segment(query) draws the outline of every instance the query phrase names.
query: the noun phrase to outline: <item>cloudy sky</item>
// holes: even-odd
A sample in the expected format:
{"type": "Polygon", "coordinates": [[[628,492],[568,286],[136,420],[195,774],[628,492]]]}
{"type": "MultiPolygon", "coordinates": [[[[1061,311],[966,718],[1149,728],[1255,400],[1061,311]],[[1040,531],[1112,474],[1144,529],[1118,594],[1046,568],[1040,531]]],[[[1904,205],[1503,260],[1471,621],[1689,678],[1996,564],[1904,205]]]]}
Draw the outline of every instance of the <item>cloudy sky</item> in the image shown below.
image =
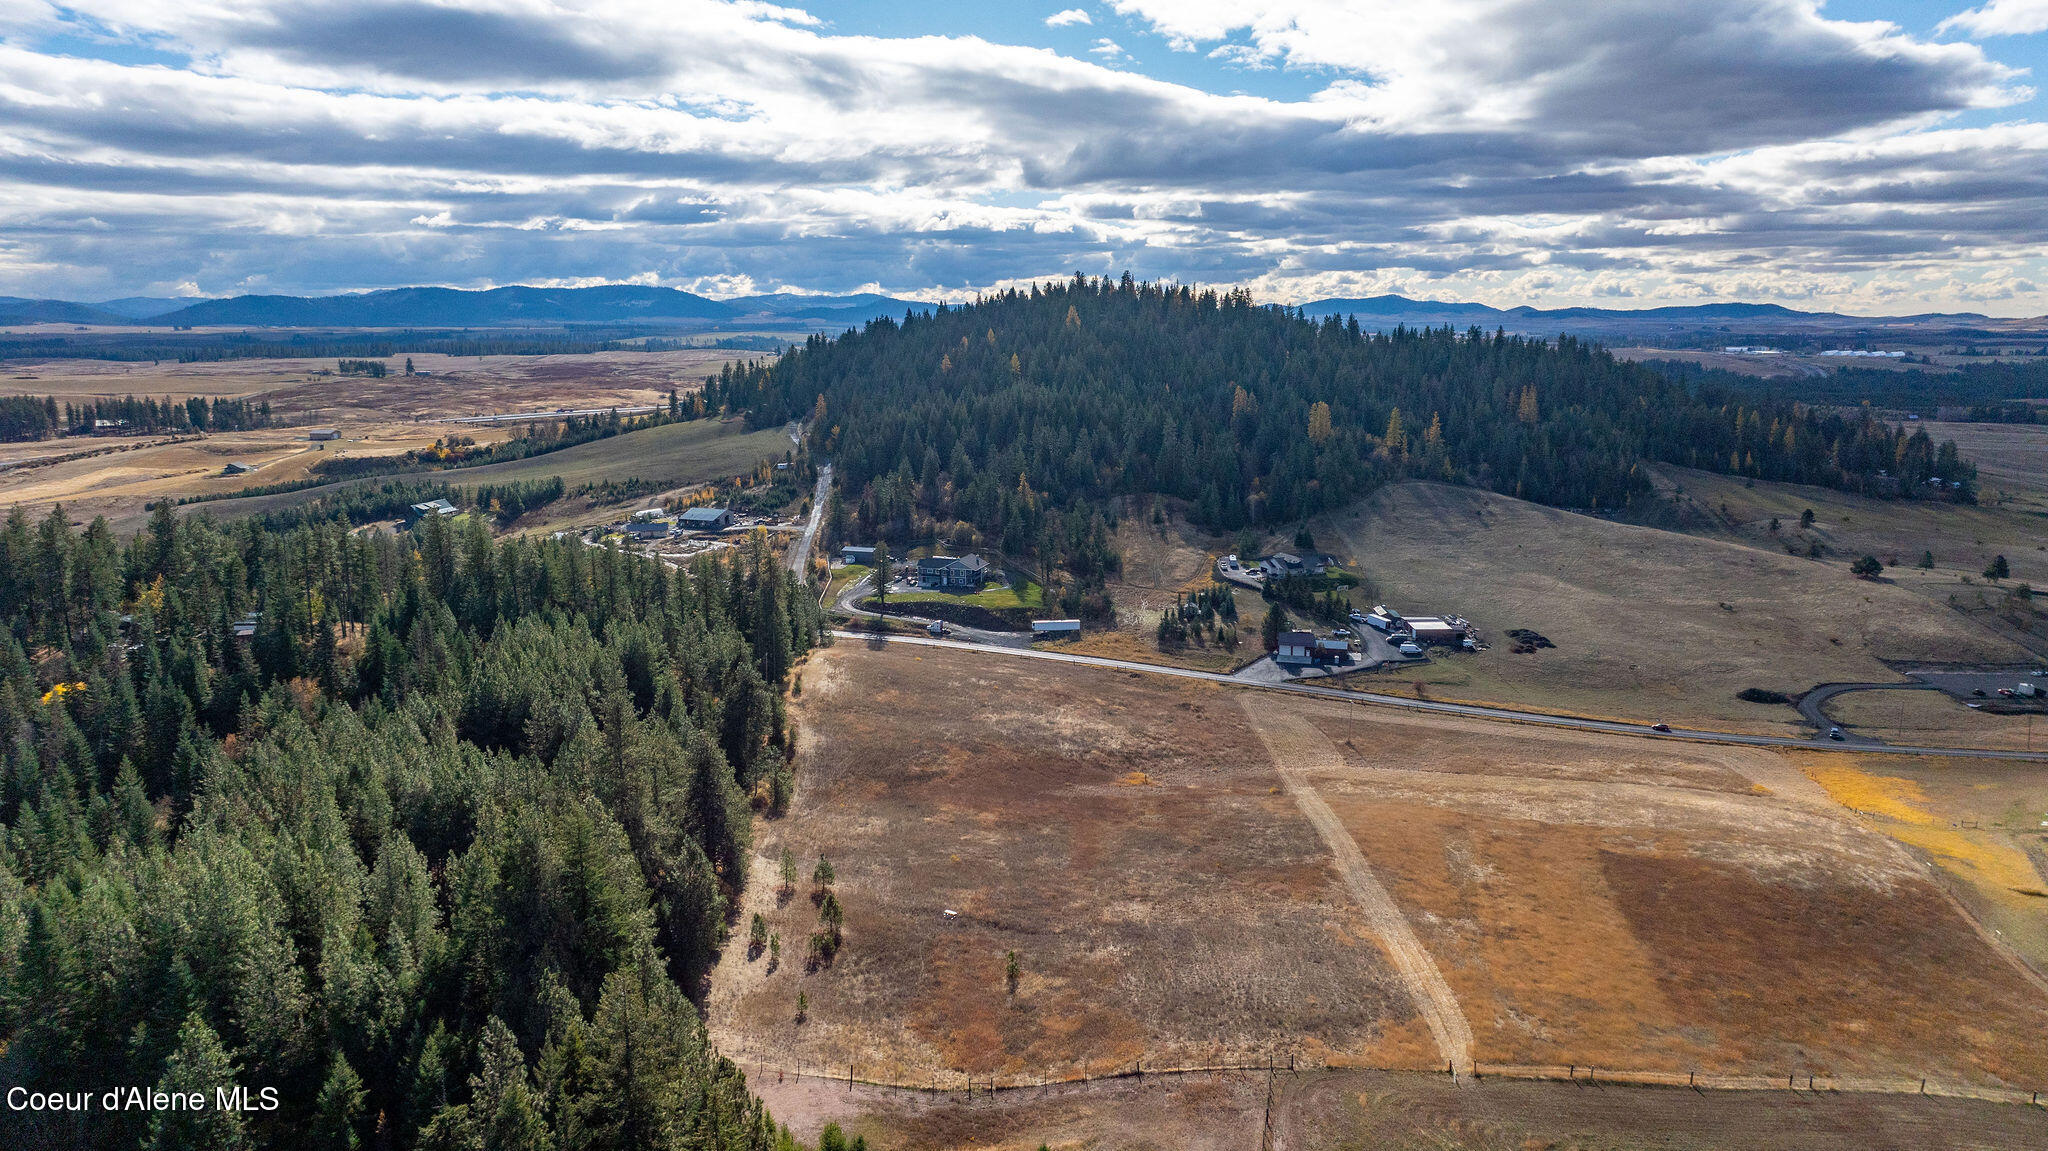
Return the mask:
{"type": "Polygon", "coordinates": [[[693,0],[0,0],[0,294],[93,299],[135,294],[321,293],[408,284],[648,282],[722,295],[781,290],[951,293],[1080,270],[1212,284],[1245,283],[1276,301],[1385,292],[1506,304],[1642,306],[1738,299],[1873,312],[1963,309],[2010,315],[2048,313],[2048,52],[2048,0],[1388,0],[1071,0],[1052,4],[842,0],[797,5],[693,0]]]}

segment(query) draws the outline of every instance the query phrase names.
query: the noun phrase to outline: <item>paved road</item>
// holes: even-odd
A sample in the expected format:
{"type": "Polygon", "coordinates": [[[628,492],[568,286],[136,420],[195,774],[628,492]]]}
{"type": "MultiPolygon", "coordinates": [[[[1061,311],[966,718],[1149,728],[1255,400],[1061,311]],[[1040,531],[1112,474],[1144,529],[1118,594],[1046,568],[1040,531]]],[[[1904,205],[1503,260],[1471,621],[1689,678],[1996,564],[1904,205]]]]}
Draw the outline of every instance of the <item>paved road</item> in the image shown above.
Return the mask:
{"type": "Polygon", "coordinates": [[[820,525],[832,476],[832,467],[829,462],[820,467],[809,520],[799,540],[790,553],[790,570],[801,579],[805,572],[820,525]]]}
{"type": "MultiPolygon", "coordinates": [[[[1904,683],[1887,682],[1883,683],[1833,683],[1818,685],[1800,697],[1797,707],[1802,717],[1823,733],[1837,726],[1836,722],[1825,713],[1824,706],[1836,696],[1856,691],[1907,690],[1942,690],[1934,684],[1915,682],[1904,683]]],[[[1838,742],[1867,746],[1881,745],[1883,741],[1842,728],[1844,739],[1838,742]]]]}
{"type": "MultiPolygon", "coordinates": [[[[944,622],[946,633],[967,642],[959,645],[971,649],[995,647],[1007,650],[1028,650],[1032,637],[1029,633],[1003,632],[944,622]]],[[[911,610],[898,609],[885,616],[858,606],[862,591],[875,578],[872,574],[844,588],[832,607],[840,613],[872,619],[929,620],[933,617],[918,616],[911,610]]],[[[872,639],[873,633],[839,633],[834,634],[856,634],[872,639]]]]}
{"type": "Polygon", "coordinates": [[[1644,724],[1551,715],[1502,707],[1424,700],[1291,683],[1267,684],[1249,683],[1226,674],[1061,652],[927,638],[835,630],[832,634],[843,639],[893,643],[1055,661],[1229,684],[1256,690],[1287,692],[1347,702],[1376,704],[1435,713],[1650,738],[1742,746],[1792,748],[1884,754],[1923,755],[2038,762],[2048,762],[2048,751],[2033,752],[1926,746],[1850,744],[1804,738],[1766,736],[1678,728],[1666,733],[1654,732],[1644,724]]]}

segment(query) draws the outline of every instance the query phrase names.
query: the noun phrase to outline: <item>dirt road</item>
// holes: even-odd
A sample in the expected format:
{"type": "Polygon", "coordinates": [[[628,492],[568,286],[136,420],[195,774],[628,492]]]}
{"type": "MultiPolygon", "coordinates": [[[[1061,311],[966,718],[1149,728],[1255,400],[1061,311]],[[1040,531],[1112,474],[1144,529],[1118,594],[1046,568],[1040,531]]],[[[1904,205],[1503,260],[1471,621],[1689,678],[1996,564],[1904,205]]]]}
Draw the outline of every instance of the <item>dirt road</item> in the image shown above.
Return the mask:
{"type": "Polygon", "coordinates": [[[808,521],[802,535],[790,552],[790,568],[799,578],[803,577],[811,556],[814,542],[820,526],[832,478],[832,467],[829,462],[821,465],[808,521]]]}
{"type": "Polygon", "coordinates": [[[1460,1074],[1469,1074],[1473,1065],[1473,1035],[1462,1009],[1434,961],[1393,899],[1380,883],[1350,834],[1316,791],[1305,770],[1309,766],[1341,767],[1344,759],[1334,745],[1299,714],[1248,695],[1240,701],[1252,727],[1266,747],[1274,767],[1288,793],[1330,849],[1342,880],[1388,955],[1436,1043],[1442,1058],[1460,1074]]]}

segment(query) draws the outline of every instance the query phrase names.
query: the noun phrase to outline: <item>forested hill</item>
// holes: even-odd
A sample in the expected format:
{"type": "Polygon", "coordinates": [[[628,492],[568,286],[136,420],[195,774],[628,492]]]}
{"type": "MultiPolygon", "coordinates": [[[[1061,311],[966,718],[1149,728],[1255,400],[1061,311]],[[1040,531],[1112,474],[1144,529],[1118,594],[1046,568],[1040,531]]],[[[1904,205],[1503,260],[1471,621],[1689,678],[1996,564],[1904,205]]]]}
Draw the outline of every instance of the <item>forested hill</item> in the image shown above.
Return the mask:
{"type": "Polygon", "coordinates": [[[734,1066],[710,1049],[693,1002],[745,877],[752,803],[772,808],[791,786],[781,689],[794,662],[821,636],[815,606],[757,535],[731,561],[706,558],[685,572],[576,542],[492,541],[476,520],[460,531],[433,517],[413,536],[353,535],[341,521],[282,528],[251,519],[228,529],[160,509],[148,530],[123,547],[100,520],[79,534],[58,510],[33,525],[16,510],[0,535],[0,1084],[50,1092],[138,1087],[205,1094],[204,1112],[11,1112],[6,1145],[29,1148],[499,1148],[511,1150],[789,1149],[734,1066]],[[217,1111],[216,1088],[275,1092],[276,1111],[217,1111]],[[254,635],[237,637],[234,624],[254,611],[254,635]]]}
{"type": "Polygon", "coordinates": [[[1699,391],[1568,337],[1552,342],[1445,328],[1372,334],[1334,316],[1317,321],[1230,294],[1134,283],[1083,279],[1007,292],[964,306],[875,322],[835,339],[815,337],[776,360],[724,372],[711,394],[761,427],[812,415],[822,402],[830,452],[848,494],[885,535],[961,520],[1014,545],[1041,507],[1097,506],[1112,494],[1157,492],[1189,500],[1197,521],[1219,529],[1290,522],[1348,502],[1397,477],[1422,476],[1465,482],[1560,506],[1614,508],[1649,492],[1645,460],[1892,495],[1970,498],[1971,467],[1918,431],[1906,437],[1871,419],[1820,415],[1785,402],[1699,391]],[[1925,482],[1937,473],[1966,487],[1937,489],[1925,482]]]}

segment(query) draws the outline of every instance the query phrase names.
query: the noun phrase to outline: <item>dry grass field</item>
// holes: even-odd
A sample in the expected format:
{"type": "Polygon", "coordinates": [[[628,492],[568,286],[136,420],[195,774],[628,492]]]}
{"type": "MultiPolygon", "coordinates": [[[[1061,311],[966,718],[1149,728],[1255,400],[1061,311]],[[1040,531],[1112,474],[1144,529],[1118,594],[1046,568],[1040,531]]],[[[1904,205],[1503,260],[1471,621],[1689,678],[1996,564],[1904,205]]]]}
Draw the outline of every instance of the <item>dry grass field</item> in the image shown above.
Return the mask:
{"type": "Polygon", "coordinates": [[[2001,664],[2026,659],[2026,652],[1998,634],[1895,583],[1856,580],[1842,563],[1821,563],[1758,547],[1568,513],[1481,491],[1428,483],[1407,483],[1391,487],[1315,527],[1323,547],[1349,554],[1378,585],[1386,602],[1408,613],[1456,612],[1498,641],[1507,628],[1534,628],[1557,645],[1532,655],[1514,655],[1504,643],[1477,655],[1441,655],[1426,668],[1353,677],[1359,687],[1410,692],[1415,681],[1431,696],[1498,701],[1581,713],[1789,734],[1803,731],[1790,707],[1740,702],[1735,695],[1747,686],[1796,693],[1819,683],[1901,680],[1884,660],[2001,664]]]}
{"type": "Polygon", "coordinates": [[[356,412],[401,419],[459,416],[565,405],[596,406],[652,403],[671,387],[693,388],[736,354],[706,349],[666,352],[607,352],[550,356],[454,356],[421,353],[411,357],[421,376],[403,377],[404,355],[384,358],[391,373],[382,379],[333,376],[334,359],[254,359],[193,363],[80,360],[10,360],[0,363],[0,394],[54,395],[61,401],[124,397],[258,397],[270,400],[277,411],[314,420],[338,418],[356,412]]]}
{"type": "Polygon", "coordinates": [[[2048,768],[2016,769],[2013,765],[1939,758],[1812,756],[1803,764],[1806,773],[1870,826],[1916,849],[1942,870],[1954,891],[1989,928],[2041,970],[2048,971],[2048,768]]]}
{"type": "MultiPolygon", "coordinates": [[[[713,975],[707,1013],[715,1040],[799,1134],[834,1118],[892,1147],[1246,1146],[1264,1123],[1265,1076],[1221,1074],[1037,1087],[1038,1077],[1289,1059],[1316,1074],[1278,1077],[1274,1113],[1286,1147],[1992,1147],[2021,1145],[2048,1117],[2024,1107],[1862,1094],[1715,1093],[1509,1082],[1501,1068],[1730,1076],[1760,1088],[1794,1073],[1852,1088],[1932,1080],[1938,1091],[2026,1091],[2048,1082],[2048,989],[1966,917],[1949,888],[1981,910],[1999,883],[2040,885],[2023,848],[1975,849],[1945,834],[1951,808],[2048,804],[2048,768],[1911,761],[1890,777],[1891,760],[1681,744],[1434,717],[1000,656],[846,642],[810,658],[794,708],[802,734],[798,798],[789,816],[760,824],[746,914],[763,913],[784,947],[780,969],[734,945],[713,975]],[[807,882],[779,901],[773,860],[786,846],[806,876],[820,851],[834,863],[846,946],[833,963],[808,970],[800,943],[817,922],[807,882]],[[1405,933],[1440,979],[1486,1078],[1452,1085],[1403,949],[1405,933]],[[829,1082],[850,1072],[859,1079],[939,1088],[892,1092],[829,1082]],[[1382,908],[1360,893],[1353,867],[1388,900],[1382,908]],[[1004,956],[1020,958],[1017,990],[1006,987],[1004,956]]],[[[2048,900],[2014,891],[1987,925],[2002,936],[2048,928],[2048,900]]]]}
{"type": "MultiPolygon", "coordinates": [[[[742,423],[704,420],[673,423],[598,440],[538,456],[502,463],[424,473],[409,478],[426,478],[458,486],[531,480],[559,474],[570,487],[603,480],[641,479],[660,484],[691,485],[749,471],[761,459],[781,455],[792,443],[779,427],[750,433],[742,423]]],[[[204,507],[220,518],[261,513],[311,500],[330,487],[209,502],[204,507]]]]}
{"type": "MultiPolygon", "coordinates": [[[[396,455],[456,433],[486,443],[515,435],[516,428],[457,425],[443,421],[474,414],[663,403],[670,388],[689,391],[733,357],[729,352],[694,350],[656,353],[614,352],[553,356],[412,356],[420,375],[402,376],[403,355],[387,359],[393,374],[380,379],[334,375],[334,360],[251,360],[185,364],[75,360],[9,361],[0,367],[0,394],[54,395],[67,402],[124,397],[235,397],[268,401],[279,427],[168,441],[168,437],[72,439],[0,445],[0,505],[46,506],[61,501],[76,519],[105,514],[118,526],[134,527],[150,500],[225,492],[304,479],[317,461],[338,456],[396,455]],[[323,446],[306,442],[310,426],[334,426],[343,439],[323,446]],[[238,478],[220,475],[227,461],[255,464],[258,470],[238,478]],[[36,463],[106,448],[86,458],[36,463]]],[[[648,466],[694,476],[708,467],[713,473],[746,452],[723,444],[702,467],[674,463],[680,444],[632,445],[611,470],[602,449],[578,465],[576,481],[637,476],[648,466]]],[[[466,477],[480,483],[552,473],[519,462],[498,475],[466,477]]],[[[750,455],[729,470],[742,471],[761,455],[750,455]]],[[[215,503],[214,512],[231,515],[233,510],[215,503]]]]}
{"type": "Polygon", "coordinates": [[[1172,1148],[1188,1151],[1233,1151],[1270,1145],[1277,1148],[1352,1151],[1708,1151],[2006,1151],[2048,1142],[2048,1114],[2037,1108],[1951,1098],[1797,1090],[1712,1092],[1495,1078],[1453,1081],[1439,1074],[1345,1070],[1276,1075],[1240,1073],[1060,1085],[965,1099],[959,1093],[924,1095],[804,1078],[749,1076],[777,1120],[809,1139],[829,1120],[866,1137],[871,1146],[920,1151],[970,1147],[994,1151],[1172,1148]]]}
{"type": "Polygon", "coordinates": [[[748,899],[781,937],[786,961],[778,971],[732,947],[712,980],[711,1020],[725,1049],[754,1061],[817,1068],[857,1063],[862,1074],[905,1082],[997,1076],[1012,1082],[1134,1065],[1233,1063],[1286,1043],[1318,1058],[1427,1066],[1434,1052],[1360,915],[1327,871],[1322,843],[1280,790],[1263,747],[1242,722],[1233,690],[1016,660],[990,660],[845,642],[807,665],[797,709],[804,733],[794,814],[766,826],[748,899]],[[847,948],[828,969],[806,975],[801,950],[818,914],[804,894],[776,903],[773,858],[785,846],[809,869],[821,852],[833,862],[846,912],[847,948]],[[1018,951],[1022,975],[1014,997],[1006,990],[1005,952],[1018,951]],[[798,992],[809,997],[809,1021],[794,1022],[798,992]]]}
{"type": "Polygon", "coordinates": [[[1305,1063],[1423,1069],[1444,1066],[1395,935],[1347,874],[1341,852],[1294,791],[1296,776],[1323,802],[1450,990],[1478,1063],[1757,1075],[1886,1076],[2028,1088],[2048,1081],[2048,992],[1977,934],[1915,855],[1847,810],[1786,755],[1429,717],[1000,657],[844,643],[810,662],[796,710],[804,732],[799,797],[790,816],[764,825],[747,911],[764,913],[786,948],[779,971],[733,947],[713,977],[709,1016],[720,1045],[752,1066],[843,1073],[898,1083],[1035,1082],[1037,1076],[1290,1055],[1305,1063]],[[777,903],[773,857],[786,846],[808,867],[820,851],[833,861],[846,914],[846,951],[814,973],[800,959],[816,914],[805,894],[777,903]],[[1004,955],[1016,950],[1023,974],[1014,996],[1005,988],[1004,955]]]}
{"type": "Polygon", "coordinates": [[[2001,505],[1987,483],[1982,505],[1973,507],[1934,502],[1878,500],[1810,486],[1747,480],[1660,465],[1652,473],[1667,499],[1681,487],[1689,514],[1669,526],[1744,543],[1783,554],[1789,547],[1804,556],[1808,543],[1821,542],[1829,564],[1842,569],[1857,556],[1868,553],[1899,567],[1886,573],[1891,579],[1950,588],[1964,575],[1977,579],[1994,555],[2007,555],[2014,580],[2048,584],[2048,491],[2048,428],[2040,429],[2043,450],[2037,487],[2014,489],[2015,500],[2001,505]],[[1815,512],[1814,528],[1802,532],[1797,525],[1806,508],[1815,512]],[[1925,552],[1933,552],[1936,566],[1931,572],[1916,568],[1925,552]],[[1768,529],[1774,516],[1781,523],[1777,534],[1768,529]]]}
{"type": "Polygon", "coordinates": [[[1954,439],[1965,458],[1978,465],[1980,487],[1988,499],[1996,499],[2002,492],[2024,500],[2027,511],[2048,510],[2048,426],[1924,421],[1920,424],[1937,442],[1954,439]]]}

